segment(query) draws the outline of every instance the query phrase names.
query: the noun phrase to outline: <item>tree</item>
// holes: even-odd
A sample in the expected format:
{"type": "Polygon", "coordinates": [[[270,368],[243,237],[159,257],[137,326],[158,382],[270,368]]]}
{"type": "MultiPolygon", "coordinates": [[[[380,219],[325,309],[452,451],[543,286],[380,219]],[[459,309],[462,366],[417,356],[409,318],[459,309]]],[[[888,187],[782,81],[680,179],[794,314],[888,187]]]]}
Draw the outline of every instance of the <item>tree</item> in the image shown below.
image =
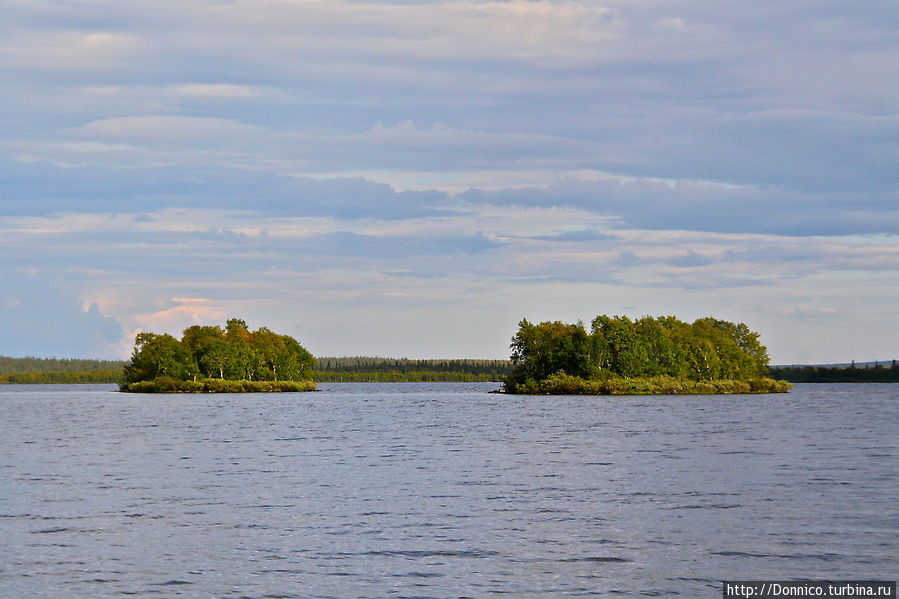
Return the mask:
{"type": "Polygon", "coordinates": [[[622,376],[629,377],[645,376],[647,367],[651,360],[651,349],[643,336],[638,333],[637,326],[629,318],[618,316],[610,318],[606,316],[598,316],[591,323],[592,336],[596,339],[593,345],[594,353],[600,352],[601,356],[593,356],[599,366],[605,365],[605,369],[622,376]]]}
{"type": "Polygon", "coordinates": [[[559,321],[542,323],[535,325],[524,319],[519,323],[519,331],[511,340],[513,371],[510,376],[514,379],[522,381],[530,379],[539,380],[559,371],[575,376],[585,377],[590,375],[593,370],[590,359],[591,351],[590,339],[582,324],[567,324],[559,321]]]}
{"type": "Polygon", "coordinates": [[[295,339],[286,335],[281,336],[287,352],[283,355],[283,360],[280,365],[280,374],[287,380],[305,380],[311,378],[311,371],[316,366],[316,361],[313,355],[308,351],[295,339]]]}
{"type": "Polygon", "coordinates": [[[640,376],[652,376],[669,375],[676,370],[679,359],[676,345],[672,338],[671,333],[666,325],[672,317],[656,318],[646,316],[634,322],[634,327],[639,338],[643,340],[643,350],[642,354],[643,364],[640,376]]]}
{"type": "Polygon", "coordinates": [[[180,380],[184,380],[196,376],[199,370],[187,346],[168,334],[158,335],[151,333],[140,333],[136,336],[135,345],[131,360],[124,368],[123,379],[127,383],[164,377],[170,377],[180,380]]]}
{"type": "Polygon", "coordinates": [[[250,342],[250,333],[247,328],[246,322],[241,319],[233,318],[227,321],[224,337],[227,345],[226,378],[238,380],[253,380],[260,363],[259,357],[250,342]]]}
{"type": "Polygon", "coordinates": [[[182,342],[188,346],[199,368],[200,373],[205,377],[223,379],[229,353],[228,348],[223,336],[223,330],[217,326],[204,326],[194,325],[184,330],[182,334],[182,342]]]}
{"type": "Polygon", "coordinates": [[[709,317],[705,317],[694,322],[694,327],[707,330],[716,330],[727,338],[716,338],[717,343],[724,349],[730,350],[732,359],[736,368],[732,374],[733,378],[745,378],[760,376],[766,372],[769,359],[767,348],[760,343],[758,333],[751,331],[747,325],[743,323],[738,324],[709,317]],[[729,340],[736,346],[736,351],[729,347],[729,340]]]}

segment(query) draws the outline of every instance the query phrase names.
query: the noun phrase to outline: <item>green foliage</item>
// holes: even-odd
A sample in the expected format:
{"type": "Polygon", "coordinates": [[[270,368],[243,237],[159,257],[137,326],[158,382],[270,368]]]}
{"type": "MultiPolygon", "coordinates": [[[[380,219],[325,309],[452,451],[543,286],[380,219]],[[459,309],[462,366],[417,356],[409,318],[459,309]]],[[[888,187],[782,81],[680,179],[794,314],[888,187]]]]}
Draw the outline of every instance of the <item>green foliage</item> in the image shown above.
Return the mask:
{"type": "Polygon", "coordinates": [[[229,348],[223,337],[223,330],[217,326],[203,326],[195,325],[188,328],[183,332],[181,343],[187,346],[197,365],[200,375],[207,378],[224,378],[224,370],[228,362],[229,348]]]}
{"type": "MultiPolygon", "coordinates": [[[[184,331],[180,341],[168,334],[139,333],[136,337],[132,358],[124,367],[120,387],[122,391],[169,392],[239,392],[256,390],[255,382],[307,381],[316,362],[310,353],[291,337],[274,333],[265,327],[251,333],[243,320],[234,318],[227,321],[225,329],[217,326],[192,326],[184,331]],[[217,387],[207,382],[216,379],[222,383],[217,387]],[[249,382],[252,388],[232,382],[249,382]],[[205,381],[201,386],[181,383],[199,383],[205,381]]],[[[270,391],[272,386],[262,386],[257,390],[270,391]]]]}
{"type": "Polygon", "coordinates": [[[263,327],[251,335],[250,344],[258,348],[259,361],[259,372],[257,378],[263,380],[298,380],[310,378],[312,369],[316,362],[314,357],[293,338],[285,335],[278,335],[263,327]]]}
{"type": "Polygon", "coordinates": [[[135,345],[131,361],[124,366],[123,373],[123,382],[130,383],[167,377],[179,380],[183,380],[195,375],[198,369],[192,359],[189,347],[167,334],[159,335],[151,333],[138,333],[135,340],[135,345]]]}
{"type": "Polygon", "coordinates": [[[589,335],[581,324],[568,324],[556,321],[533,324],[523,319],[511,345],[512,373],[506,378],[506,391],[522,393],[627,393],[746,393],[764,389],[768,392],[775,388],[766,382],[751,384],[767,373],[768,351],[759,343],[759,336],[742,323],[738,324],[707,317],[689,324],[670,316],[655,318],[647,316],[633,321],[626,316],[601,316],[593,319],[589,335]]]}

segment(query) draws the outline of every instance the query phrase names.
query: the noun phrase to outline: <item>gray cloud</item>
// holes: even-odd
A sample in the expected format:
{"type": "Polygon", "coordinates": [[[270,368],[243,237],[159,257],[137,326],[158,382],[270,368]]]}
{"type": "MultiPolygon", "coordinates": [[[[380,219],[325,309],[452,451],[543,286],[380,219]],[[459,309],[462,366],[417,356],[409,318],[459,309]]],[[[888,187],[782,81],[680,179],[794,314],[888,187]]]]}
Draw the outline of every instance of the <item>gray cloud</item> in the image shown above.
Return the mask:
{"type": "Polygon", "coordinates": [[[460,195],[460,199],[472,203],[485,203],[534,207],[561,206],[575,207],[619,218],[619,226],[628,228],[671,229],[732,233],[768,233],[790,235],[837,235],[899,232],[899,197],[895,192],[862,194],[789,192],[767,188],[737,188],[695,183],[672,184],[650,181],[635,181],[631,182],[566,180],[547,187],[491,191],[471,190],[460,195]]]}
{"type": "Polygon", "coordinates": [[[239,169],[171,167],[135,170],[108,170],[92,168],[63,168],[43,163],[17,164],[0,162],[0,176],[4,177],[3,201],[0,205],[0,215],[45,215],[59,213],[118,213],[151,212],[174,207],[233,209],[284,216],[328,216],[340,219],[377,218],[389,220],[448,214],[449,197],[440,191],[397,191],[387,184],[377,183],[360,178],[316,179],[275,176],[239,169]]]}
{"type": "MultiPolygon", "coordinates": [[[[0,215],[38,215],[72,212],[142,212],[174,207],[237,209],[266,214],[290,216],[323,216],[341,219],[373,218],[389,220],[458,214],[464,205],[492,204],[531,207],[568,206],[618,218],[620,226],[632,228],[769,233],[791,235],[837,235],[899,232],[899,191],[845,192],[799,192],[767,187],[745,188],[682,182],[674,184],[652,181],[589,181],[567,179],[548,186],[490,191],[473,189],[454,197],[439,191],[397,191],[388,185],[357,178],[321,179],[274,177],[251,171],[214,169],[193,171],[183,167],[105,172],[87,168],[65,169],[44,164],[0,165],[0,173],[6,176],[0,215]]],[[[557,241],[587,240],[591,232],[557,234],[557,241]]]]}
{"type": "Polygon", "coordinates": [[[547,235],[532,236],[531,239],[556,242],[573,242],[575,243],[588,242],[610,241],[618,238],[616,236],[603,233],[594,229],[579,229],[547,235]]]}
{"type": "Polygon", "coordinates": [[[694,267],[705,266],[712,263],[713,259],[700,253],[690,250],[685,254],[667,260],[669,265],[681,268],[690,268],[694,267]]]}
{"type": "MultiPolygon", "coordinates": [[[[123,5],[38,2],[10,6],[3,24],[11,98],[4,125],[19,154],[66,163],[115,161],[133,168],[188,162],[194,168],[241,166],[280,175],[290,172],[342,173],[374,168],[452,172],[461,169],[594,168],[619,175],[698,180],[810,190],[895,191],[897,92],[891,81],[897,65],[890,7],[880,2],[795,4],[761,2],[726,10],[714,2],[639,2],[602,5],[544,2],[468,3],[349,3],[336,1],[322,4],[159,2],[137,1],[123,5]],[[34,77],[38,69],[55,82],[34,77]]],[[[227,188],[211,184],[213,195],[227,188]]]]}

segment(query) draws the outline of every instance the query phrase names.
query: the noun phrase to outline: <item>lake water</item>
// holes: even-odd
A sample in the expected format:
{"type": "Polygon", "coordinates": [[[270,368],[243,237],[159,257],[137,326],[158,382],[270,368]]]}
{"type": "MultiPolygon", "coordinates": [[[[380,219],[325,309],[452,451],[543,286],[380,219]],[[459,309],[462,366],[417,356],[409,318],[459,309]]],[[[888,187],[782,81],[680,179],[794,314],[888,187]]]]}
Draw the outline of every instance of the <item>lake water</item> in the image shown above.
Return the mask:
{"type": "Polygon", "coordinates": [[[163,396],[118,394],[110,386],[1,386],[0,399],[0,596],[7,597],[492,597],[660,596],[720,597],[722,579],[897,579],[899,385],[799,385],[787,396],[537,397],[486,394],[498,384],[322,384],[317,394],[163,396]]]}

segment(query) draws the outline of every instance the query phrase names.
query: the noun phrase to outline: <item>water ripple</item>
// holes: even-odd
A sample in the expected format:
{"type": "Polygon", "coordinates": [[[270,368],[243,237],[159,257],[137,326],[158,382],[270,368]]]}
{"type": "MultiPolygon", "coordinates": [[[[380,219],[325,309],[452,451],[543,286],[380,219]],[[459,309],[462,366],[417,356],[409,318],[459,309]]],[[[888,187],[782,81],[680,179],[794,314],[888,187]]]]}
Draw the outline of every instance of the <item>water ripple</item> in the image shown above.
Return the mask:
{"type": "Polygon", "coordinates": [[[461,384],[405,385],[333,384],[317,395],[137,396],[114,394],[109,387],[67,389],[44,386],[25,392],[0,392],[0,596],[291,598],[459,597],[708,597],[720,592],[720,580],[742,578],[879,579],[896,569],[896,423],[899,419],[899,385],[799,385],[783,402],[764,397],[533,397],[487,394],[495,385],[461,384]]]}

